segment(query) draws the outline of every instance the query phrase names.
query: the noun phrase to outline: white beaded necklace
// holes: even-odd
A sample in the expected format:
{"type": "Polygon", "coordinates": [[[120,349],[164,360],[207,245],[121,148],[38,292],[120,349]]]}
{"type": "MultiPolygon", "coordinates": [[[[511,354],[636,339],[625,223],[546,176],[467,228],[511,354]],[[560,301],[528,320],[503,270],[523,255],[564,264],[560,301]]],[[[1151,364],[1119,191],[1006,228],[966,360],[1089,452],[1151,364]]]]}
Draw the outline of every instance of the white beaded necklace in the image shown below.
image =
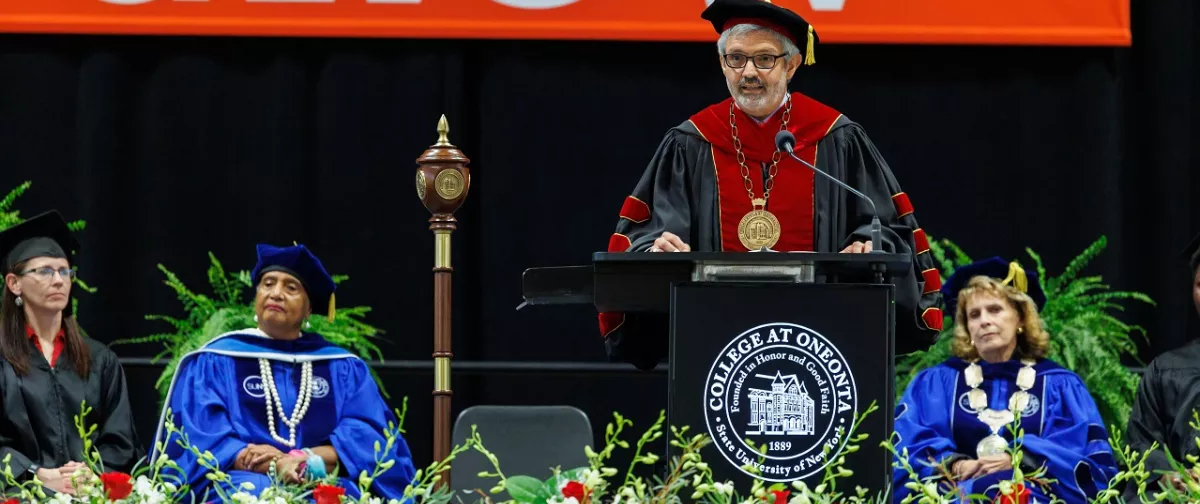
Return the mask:
{"type": "Polygon", "coordinates": [[[264,358],[259,358],[260,371],[264,386],[268,425],[271,436],[277,441],[289,447],[296,447],[295,434],[296,428],[307,412],[312,394],[313,385],[312,374],[312,362],[308,361],[302,364],[301,377],[297,399],[290,419],[284,412],[274,380],[269,361],[264,358]],[[289,427],[289,438],[285,439],[276,432],[274,420],[274,415],[276,408],[282,422],[289,427]],[[271,407],[274,402],[275,408],[271,407]]]}
{"type": "Polygon", "coordinates": [[[1015,420],[1017,414],[1025,410],[1030,400],[1029,390],[1035,385],[1036,373],[1033,367],[1037,362],[1032,359],[1021,359],[1023,366],[1018,372],[1016,383],[1019,389],[1010,396],[1007,411],[997,411],[988,407],[987,393],[978,387],[983,383],[982,369],[978,364],[978,359],[972,361],[964,371],[965,382],[972,389],[967,393],[969,406],[976,414],[980,421],[988,425],[992,433],[977,444],[977,456],[997,455],[1003,453],[1007,446],[1007,441],[998,435],[999,429],[1015,420]]]}

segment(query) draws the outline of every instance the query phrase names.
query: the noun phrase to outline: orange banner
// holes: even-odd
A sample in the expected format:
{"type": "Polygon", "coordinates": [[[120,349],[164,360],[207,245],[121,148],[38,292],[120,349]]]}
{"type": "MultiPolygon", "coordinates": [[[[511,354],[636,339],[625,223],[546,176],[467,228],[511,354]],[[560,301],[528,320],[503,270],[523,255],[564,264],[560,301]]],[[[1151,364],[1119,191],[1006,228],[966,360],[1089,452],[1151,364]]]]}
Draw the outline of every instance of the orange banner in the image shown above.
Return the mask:
{"type": "MultiPolygon", "coordinates": [[[[437,38],[592,39],[666,41],[715,41],[715,34],[699,16],[707,0],[0,0],[0,32],[308,36],[437,38]]],[[[1131,42],[1129,0],[774,0],[802,15],[816,27],[824,43],[900,43],[1078,45],[1128,46],[1131,42]]]]}

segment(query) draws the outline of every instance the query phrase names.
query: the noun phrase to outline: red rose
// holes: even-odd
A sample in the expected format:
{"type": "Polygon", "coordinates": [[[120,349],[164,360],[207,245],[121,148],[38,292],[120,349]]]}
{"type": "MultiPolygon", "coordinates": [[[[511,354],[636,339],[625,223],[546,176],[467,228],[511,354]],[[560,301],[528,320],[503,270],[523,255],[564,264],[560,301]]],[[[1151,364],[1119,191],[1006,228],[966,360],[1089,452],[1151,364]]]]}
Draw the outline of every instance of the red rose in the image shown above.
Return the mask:
{"type": "Polygon", "coordinates": [[[766,501],[773,504],[787,504],[788,499],[790,492],[789,490],[776,490],[770,492],[773,496],[773,501],[769,496],[766,501]]]}
{"type": "Polygon", "coordinates": [[[20,504],[18,500],[14,498],[11,498],[7,500],[2,504],[20,504]]]}
{"type": "Polygon", "coordinates": [[[587,497],[588,491],[586,487],[582,483],[575,481],[568,481],[562,490],[563,496],[569,498],[574,497],[578,502],[583,503],[587,497]]]}
{"type": "Polygon", "coordinates": [[[130,482],[130,475],[118,472],[109,472],[101,475],[100,478],[107,497],[109,501],[114,501],[122,499],[130,495],[132,491],[132,485],[130,482]]]}
{"type": "Polygon", "coordinates": [[[313,496],[317,504],[341,504],[341,496],[345,495],[345,491],[342,487],[320,484],[319,483],[313,492],[313,496]]]}
{"type": "Polygon", "coordinates": [[[1022,484],[1017,484],[1013,486],[1014,491],[1013,494],[1008,495],[1000,494],[996,500],[996,504],[1028,504],[1031,491],[1022,484]]]}

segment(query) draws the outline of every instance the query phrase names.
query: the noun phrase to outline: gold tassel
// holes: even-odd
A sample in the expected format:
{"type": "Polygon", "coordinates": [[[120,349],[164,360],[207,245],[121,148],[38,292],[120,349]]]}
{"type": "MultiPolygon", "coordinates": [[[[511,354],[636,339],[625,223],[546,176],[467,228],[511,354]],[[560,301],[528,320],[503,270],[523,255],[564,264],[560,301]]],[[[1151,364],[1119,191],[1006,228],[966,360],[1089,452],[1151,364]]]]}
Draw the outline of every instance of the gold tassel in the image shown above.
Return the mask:
{"type": "Polygon", "coordinates": [[[328,310],[328,314],[327,319],[330,323],[334,322],[336,310],[335,304],[335,294],[331,293],[329,301],[328,310]]]}
{"type": "Polygon", "coordinates": [[[804,64],[807,65],[811,65],[815,64],[814,47],[814,29],[811,23],[808,27],[807,42],[806,54],[804,64]]]}
{"type": "Polygon", "coordinates": [[[1015,261],[1010,262],[1008,275],[1001,283],[1008,286],[1011,283],[1019,292],[1028,293],[1028,281],[1026,273],[1020,265],[1015,261]]]}

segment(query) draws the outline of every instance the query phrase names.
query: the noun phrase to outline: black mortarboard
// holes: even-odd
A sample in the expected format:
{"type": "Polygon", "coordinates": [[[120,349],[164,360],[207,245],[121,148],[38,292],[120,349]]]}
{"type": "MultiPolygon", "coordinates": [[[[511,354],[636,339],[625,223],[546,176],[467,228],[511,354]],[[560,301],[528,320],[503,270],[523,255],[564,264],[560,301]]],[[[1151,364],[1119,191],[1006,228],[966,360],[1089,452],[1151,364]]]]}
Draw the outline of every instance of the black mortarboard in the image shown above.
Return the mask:
{"type": "Polygon", "coordinates": [[[1194,275],[1198,267],[1200,267],[1200,234],[1197,234],[1182,252],[1181,255],[1188,264],[1192,275],[1194,275]]]}
{"type": "Polygon", "coordinates": [[[972,277],[984,276],[996,279],[1007,285],[1011,285],[1019,291],[1026,293],[1032,299],[1039,310],[1044,306],[1046,299],[1044,293],[1036,275],[1029,276],[1017,261],[1008,262],[997,256],[957,268],[944,284],[941,289],[948,313],[952,314],[956,313],[957,298],[960,290],[968,285],[972,277]]]}
{"type": "Polygon", "coordinates": [[[314,313],[327,315],[332,322],[335,312],[335,296],[336,284],[317,257],[302,244],[289,247],[277,247],[259,243],[257,247],[258,261],[250,276],[256,284],[263,274],[272,271],[281,271],[297,278],[306,290],[314,313]]]}
{"type": "Polygon", "coordinates": [[[34,217],[0,232],[0,256],[5,273],[11,272],[16,264],[38,257],[64,258],[73,263],[73,254],[80,249],[79,244],[65,221],[57,211],[50,211],[34,217]]]}
{"type": "Polygon", "coordinates": [[[809,66],[815,63],[814,51],[819,39],[812,25],[793,11],[773,4],[770,0],[716,0],[700,15],[704,19],[710,21],[718,34],[738,24],[749,23],[769,28],[790,39],[798,47],[803,46],[807,49],[802,63],[809,66]]]}

